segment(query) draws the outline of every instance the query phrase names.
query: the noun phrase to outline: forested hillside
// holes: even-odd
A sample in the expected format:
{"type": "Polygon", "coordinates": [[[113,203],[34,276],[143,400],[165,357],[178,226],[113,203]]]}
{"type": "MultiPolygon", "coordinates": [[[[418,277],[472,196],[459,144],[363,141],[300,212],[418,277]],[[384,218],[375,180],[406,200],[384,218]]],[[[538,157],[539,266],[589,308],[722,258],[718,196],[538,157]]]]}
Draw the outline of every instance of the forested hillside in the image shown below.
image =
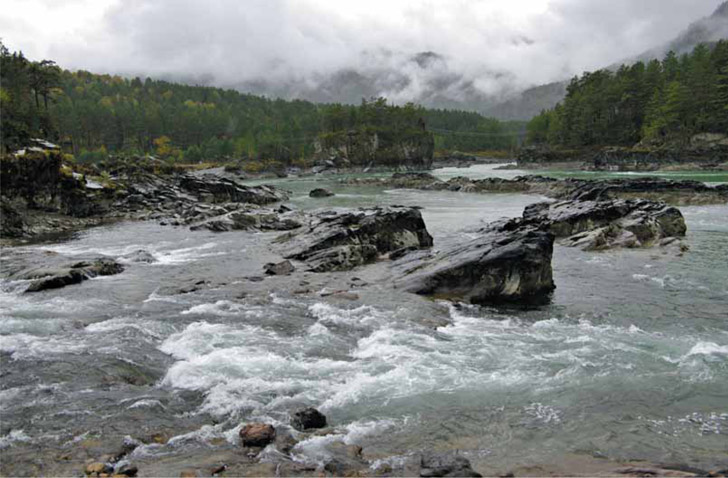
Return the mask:
{"type": "Polygon", "coordinates": [[[11,54],[3,45],[0,57],[2,125],[2,144],[6,151],[24,145],[29,137],[43,137],[60,143],[66,151],[83,161],[101,159],[110,153],[153,154],[168,159],[188,162],[231,159],[273,159],[286,162],[311,157],[316,140],[347,131],[376,132],[385,142],[433,128],[438,147],[470,151],[508,148],[515,144],[520,124],[504,124],[474,113],[425,109],[414,105],[394,106],[381,99],[363,100],[360,105],[322,105],[309,102],[276,100],[217,88],[186,85],[157,80],[93,74],[85,71],[69,72],[49,61],[33,62],[16,52],[11,54]]]}
{"type": "Polygon", "coordinates": [[[615,72],[600,70],[573,79],[567,89],[567,97],[553,109],[544,111],[529,122],[527,140],[531,144],[547,144],[570,147],[584,147],[606,145],[631,146],[641,141],[677,144],[685,142],[694,134],[709,132],[727,133],[728,129],[728,41],[723,40],[711,47],[701,44],[690,53],[678,56],[671,52],[661,61],[653,60],[646,64],[641,62],[628,66],[624,65],[615,72]]]}

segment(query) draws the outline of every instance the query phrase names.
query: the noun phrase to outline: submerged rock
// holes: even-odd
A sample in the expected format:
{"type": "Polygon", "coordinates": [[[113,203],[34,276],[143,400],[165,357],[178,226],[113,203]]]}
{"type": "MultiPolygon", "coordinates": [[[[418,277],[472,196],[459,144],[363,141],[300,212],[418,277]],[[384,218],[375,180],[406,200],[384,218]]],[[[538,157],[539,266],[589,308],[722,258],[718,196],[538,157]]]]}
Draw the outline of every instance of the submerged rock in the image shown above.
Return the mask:
{"type": "Polygon", "coordinates": [[[261,423],[250,423],[242,427],[239,433],[239,435],[242,445],[246,447],[265,447],[275,439],[276,433],[275,429],[272,425],[261,423]]]}
{"type": "Polygon", "coordinates": [[[153,263],[157,261],[154,255],[147,251],[142,249],[124,255],[119,258],[121,260],[132,263],[153,263]]]}
{"type": "Polygon", "coordinates": [[[385,208],[367,208],[350,211],[320,213],[311,217],[308,225],[300,233],[280,238],[279,242],[284,244],[284,257],[308,262],[310,271],[321,272],[349,270],[357,266],[372,262],[381,255],[404,248],[424,248],[432,246],[432,238],[426,228],[420,212],[414,208],[393,206],[385,208]]]}
{"type": "Polygon", "coordinates": [[[63,263],[56,266],[33,268],[20,271],[12,275],[14,280],[33,280],[25,292],[36,292],[63,287],[73,284],[77,284],[94,277],[112,275],[123,272],[124,266],[108,257],[97,257],[75,262],[63,263]]]}
{"type": "Polygon", "coordinates": [[[335,194],[329,190],[324,188],[318,188],[311,190],[309,193],[309,197],[314,198],[321,198],[334,196],[335,194]]]}
{"type": "Polygon", "coordinates": [[[291,426],[297,430],[302,431],[310,429],[316,429],[325,428],[327,425],[327,419],[324,415],[314,408],[309,407],[295,412],[291,421],[291,426]]]}
{"type": "Polygon", "coordinates": [[[451,299],[464,300],[478,304],[493,304],[509,302],[543,302],[554,289],[551,264],[554,238],[552,234],[529,227],[521,227],[520,223],[512,221],[500,221],[479,230],[479,237],[433,254],[411,254],[400,260],[397,265],[401,271],[396,286],[413,293],[451,299]]]}

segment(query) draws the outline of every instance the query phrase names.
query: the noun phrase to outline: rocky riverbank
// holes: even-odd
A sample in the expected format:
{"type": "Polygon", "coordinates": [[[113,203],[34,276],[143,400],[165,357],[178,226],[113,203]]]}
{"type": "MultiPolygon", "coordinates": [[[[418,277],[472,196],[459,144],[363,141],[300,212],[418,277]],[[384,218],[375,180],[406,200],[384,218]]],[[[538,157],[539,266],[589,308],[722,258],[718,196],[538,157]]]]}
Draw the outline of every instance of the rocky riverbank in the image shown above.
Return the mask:
{"type": "Polygon", "coordinates": [[[728,170],[728,135],[715,133],[705,133],[692,136],[687,143],[673,144],[638,144],[633,147],[608,147],[571,150],[541,146],[521,148],[516,158],[519,169],[565,168],[599,171],[644,171],[707,170],[724,171],[728,170]]]}
{"type": "Polygon", "coordinates": [[[62,155],[55,151],[38,151],[19,156],[8,156],[0,158],[2,185],[0,201],[2,208],[2,223],[0,229],[0,238],[6,241],[29,239],[73,231],[111,221],[128,220],[154,220],[173,225],[187,224],[257,206],[287,200],[287,193],[268,186],[248,186],[233,178],[210,174],[198,174],[175,171],[160,171],[155,163],[146,163],[123,165],[115,168],[113,176],[109,175],[101,181],[94,181],[64,166],[62,155]]]}
{"type": "Polygon", "coordinates": [[[150,463],[137,459],[144,456],[144,450],[152,446],[164,444],[164,437],[157,436],[156,440],[127,437],[119,445],[118,449],[90,460],[79,470],[87,477],[107,477],[163,476],[189,478],[210,476],[261,477],[290,476],[317,477],[325,476],[388,477],[471,477],[492,476],[509,477],[532,476],[619,476],[634,477],[655,476],[678,477],[728,477],[728,469],[705,470],[677,463],[652,463],[635,460],[615,461],[578,454],[554,458],[550,463],[518,467],[506,470],[493,468],[480,460],[475,464],[457,450],[442,452],[418,451],[402,456],[373,460],[362,447],[337,440],[339,430],[336,425],[327,423],[327,418],[314,408],[303,408],[295,412],[290,425],[272,424],[261,422],[243,422],[236,428],[235,443],[215,447],[196,465],[163,459],[150,463]],[[297,445],[308,440],[330,441],[326,458],[318,465],[303,463],[296,459],[297,445]]]}
{"type": "Polygon", "coordinates": [[[709,186],[699,181],[675,181],[652,177],[638,178],[603,179],[592,180],[571,178],[559,179],[536,175],[519,176],[513,179],[491,178],[477,180],[465,177],[456,177],[444,182],[428,173],[395,173],[391,177],[381,178],[357,178],[345,179],[340,182],[349,185],[378,185],[384,187],[474,193],[512,193],[539,194],[556,199],[571,200],[642,199],[656,201],[662,201],[672,205],[722,204],[728,202],[728,185],[709,186]]]}

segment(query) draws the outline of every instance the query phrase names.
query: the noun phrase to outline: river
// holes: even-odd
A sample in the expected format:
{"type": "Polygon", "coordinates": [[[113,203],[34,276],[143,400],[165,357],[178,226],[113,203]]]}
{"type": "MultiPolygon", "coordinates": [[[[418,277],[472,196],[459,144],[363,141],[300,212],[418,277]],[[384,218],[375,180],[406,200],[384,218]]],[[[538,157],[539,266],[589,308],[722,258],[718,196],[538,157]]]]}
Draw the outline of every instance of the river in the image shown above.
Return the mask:
{"type": "MultiPolygon", "coordinates": [[[[2,267],[40,260],[45,253],[117,255],[143,248],[158,259],[154,264],[128,264],[126,272],[39,294],[21,294],[25,284],[2,279],[0,297],[0,475],[77,474],[85,461],[112,452],[126,437],[146,441],[130,457],[144,475],[179,474],[178,468],[223,460],[234,453],[239,428],[244,421],[259,420],[285,427],[293,410],[310,404],[327,415],[335,433],[302,441],[292,451],[300,462],[323,463],[334,441],[360,445],[373,467],[386,461],[396,469],[409,454],[422,450],[459,450],[482,473],[501,473],[516,467],[563,461],[575,456],[685,464],[710,469],[728,464],[728,205],[684,207],[690,251],[680,257],[655,250],[618,250],[598,253],[555,247],[553,264],[556,290],[549,306],[499,309],[431,301],[392,290],[367,270],[387,267],[383,263],[347,272],[307,276],[304,284],[278,277],[256,282],[264,263],[281,260],[266,247],[277,233],[191,231],[147,222],[125,223],[91,229],[60,242],[5,248],[2,267]],[[321,290],[346,289],[357,293],[353,300],[321,295],[321,290]],[[173,291],[205,279],[209,283],[183,295],[173,291]]],[[[545,198],[519,194],[471,194],[341,186],[334,177],[265,181],[293,191],[290,207],[307,209],[391,204],[418,205],[437,246],[467,238],[482,222],[520,215],[526,205],[545,198]],[[306,193],[315,187],[330,187],[337,196],[312,200],[306,193]]],[[[489,166],[434,171],[437,176],[516,176],[522,171],[498,171],[489,166]]]]}

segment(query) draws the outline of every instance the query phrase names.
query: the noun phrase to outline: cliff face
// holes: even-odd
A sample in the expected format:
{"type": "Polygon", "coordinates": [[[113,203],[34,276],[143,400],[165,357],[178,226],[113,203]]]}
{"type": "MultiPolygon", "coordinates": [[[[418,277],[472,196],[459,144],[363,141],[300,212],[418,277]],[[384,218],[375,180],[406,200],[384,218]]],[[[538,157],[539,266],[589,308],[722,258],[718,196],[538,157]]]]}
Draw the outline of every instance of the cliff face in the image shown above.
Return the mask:
{"type": "Polygon", "coordinates": [[[62,157],[60,153],[49,151],[47,152],[30,152],[17,156],[6,156],[0,157],[0,190],[3,196],[17,196],[23,198],[31,204],[41,204],[53,202],[58,192],[61,181],[61,171],[62,157]]]}
{"type": "Polygon", "coordinates": [[[64,172],[62,166],[63,156],[58,150],[27,149],[23,154],[0,156],[0,206],[2,214],[0,221],[0,236],[9,238],[28,237],[43,233],[59,231],[76,219],[89,217],[102,212],[101,204],[89,196],[83,180],[76,179],[70,171],[64,172]]]}
{"type": "Polygon", "coordinates": [[[424,131],[412,132],[397,138],[388,138],[389,135],[382,133],[352,130],[347,132],[337,132],[324,135],[315,141],[316,159],[320,161],[332,161],[336,166],[345,167],[384,167],[398,169],[429,169],[432,164],[434,149],[434,138],[431,133],[424,131]]]}

